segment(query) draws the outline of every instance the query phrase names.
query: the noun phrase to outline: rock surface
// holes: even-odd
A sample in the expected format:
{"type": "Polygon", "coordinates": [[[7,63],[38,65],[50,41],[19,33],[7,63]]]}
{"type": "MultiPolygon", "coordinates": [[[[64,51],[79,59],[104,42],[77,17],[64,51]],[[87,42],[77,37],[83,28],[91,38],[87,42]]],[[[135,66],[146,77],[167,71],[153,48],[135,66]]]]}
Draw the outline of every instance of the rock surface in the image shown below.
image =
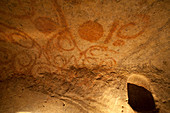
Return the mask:
{"type": "MultiPolygon", "coordinates": [[[[0,90],[0,113],[15,113],[20,112],[43,113],[132,113],[136,112],[128,105],[127,86],[128,77],[132,74],[140,74],[146,77],[150,83],[149,90],[154,97],[156,108],[158,108],[160,113],[166,113],[170,112],[170,59],[169,26],[169,11],[170,4],[169,0],[81,0],[0,0],[0,90]]],[[[136,85],[141,84],[140,80],[136,85]]]]}

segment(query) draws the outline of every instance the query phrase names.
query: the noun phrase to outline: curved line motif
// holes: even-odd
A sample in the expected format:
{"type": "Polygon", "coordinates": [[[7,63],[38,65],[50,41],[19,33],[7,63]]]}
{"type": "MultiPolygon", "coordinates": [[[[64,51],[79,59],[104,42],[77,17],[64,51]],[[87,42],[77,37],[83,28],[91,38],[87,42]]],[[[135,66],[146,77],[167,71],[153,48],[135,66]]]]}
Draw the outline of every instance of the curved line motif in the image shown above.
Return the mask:
{"type": "Polygon", "coordinates": [[[12,42],[22,47],[27,48],[28,48],[28,49],[33,47],[34,43],[32,39],[31,41],[31,38],[21,33],[17,33],[16,32],[9,34],[9,38],[13,41],[12,42]]]}
{"type": "Polygon", "coordinates": [[[36,63],[32,69],[31,68],[31,73],[35,78],[44,76],[46,73],[51,73],[56,71],[60,69],[55,67],[54,66],[47,63],[36,63]]]}
{"type": "Polygon", "coordinates": [[[117,36],[123,39],[133,39],[144,33],[144,32],[146,29],[149,23],[149,16],[145,15],[135,15],[137,21],[138,19],[138,22],[131,22],[122,26],[121,27],[118,31],[117,34],[117,36]],[[133,35],[124,35],[122,32],[123,30],[129,27],[133,27],[132,28],[139,24],[140,23],[142,23],[143,24],[142,29],[135,34],[133,35]]]}
{"type": "Polygon", "coordinates": [[[140,31],[139,32],[135,34],[130,36],[126,35],[124,35],[122,34],[122,30],[123,30],[130,26],[132,27],[136,25],[136,23],[132,22],[130,23],[129,23],[125,25],[122,26],[118,31],[117,36],[124,39],[131,39],[135,38],[143,33],[144,33],[145,27],[140,31]]]}
{"type": "Polygon", "coordinates": [[[59,48],[65,51],[70,51],[74,50],[75,47],[73,41],[70,41],[72,40],[68,38],[67,35],[63,35],[65,36],[59,36],[58,38],[58,42],[57,40],[58,44],[57,42],[59,48]],[[62,47],[65,45],[74,46],[70,48],[68,48],[62,47]],[[65,43],[67,40],[68,43],[67,44],[62,44],[62,42],[65,43]],[[66,41],[64,41],[64,40],[65,40],[66,41]],[[63,40],[63,41],[62,41],[62,40],[63,40]]]}
{"type": "Polygon", "coordinates": [[[37,58],[36,54],[33,53],[33,52],[26,50],[22,51],[19,51],[21,52],[17,53],[14,59],[14,64],[13,65],[16,72],[21,73],[29,73],[30,71],[33,67],[36,62],[37,58]]]}

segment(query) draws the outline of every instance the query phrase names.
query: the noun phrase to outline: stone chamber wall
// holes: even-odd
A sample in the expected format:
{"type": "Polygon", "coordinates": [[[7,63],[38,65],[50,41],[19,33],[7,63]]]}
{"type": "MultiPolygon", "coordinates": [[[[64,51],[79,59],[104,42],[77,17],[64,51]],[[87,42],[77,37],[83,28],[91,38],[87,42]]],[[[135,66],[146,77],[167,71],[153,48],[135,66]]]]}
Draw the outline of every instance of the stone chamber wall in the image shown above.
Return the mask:
{"type": "MultiPolygon", "coordinates": [[[[0,85],[1,91],[0,98],[0,112],[5,113],[14,113],[19,112],[22,108],[33,113],[119,113],[123,112],[128,113],[136,112],[127,104],[127,79],[132,74],[140,74],[145,76],[149,81],[151,89],[150,90],[154,98],[156,106],[160,113],[166,113],[170,112],[170,65],[169,20],[170,0],[0,0],[0,85]],[[47,106],[46,108],[33,106],[28,102],[30,95],[21,101],[18,97],[18,92],[22,92],[25,96],[30,91],[36,93],[35,95],[48,95],[51,100],[56,99],[64,104],[57,104],[57,108],[47,106]],[[24,91],[19,89],[15,89],[20,85],[24,87],[24,91]],[[10,94],[17,93],[10,98],[5,96],[10,94]],[[22,105],[25,107],[17,107],[22,105]],[[15,88],[9,91],[8,89],[15,88]]],[[[33,99],[30,103],[35,103],[39,100],[33,99]]],[[[45,102],[52,106],[51,101],[45,102]]],[[[31,96],[37,98],[36,96],[31,96]]]]}

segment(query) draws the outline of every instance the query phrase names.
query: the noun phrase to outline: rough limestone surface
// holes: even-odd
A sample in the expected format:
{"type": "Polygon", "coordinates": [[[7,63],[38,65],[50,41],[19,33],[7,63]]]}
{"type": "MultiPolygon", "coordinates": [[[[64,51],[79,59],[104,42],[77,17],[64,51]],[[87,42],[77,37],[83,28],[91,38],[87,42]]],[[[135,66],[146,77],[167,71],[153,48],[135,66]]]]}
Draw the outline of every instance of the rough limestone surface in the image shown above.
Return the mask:
{"type": "Polygon", "coordinates": [[[0,0],[0,90],[0,113],[54,113],[136,113],[128,104],[127,87],[128,77],[132,74],[136,74],[136,78],[131,82],[137,85],[139,84],[143,87],[148,87],[154,98],[156,106],[160,113],[170,113],[170,41],[169,33],[170,17],[170,0],[0,0]],[[137,79],[139,74],[147,78],[146,83],[137,79]]]}

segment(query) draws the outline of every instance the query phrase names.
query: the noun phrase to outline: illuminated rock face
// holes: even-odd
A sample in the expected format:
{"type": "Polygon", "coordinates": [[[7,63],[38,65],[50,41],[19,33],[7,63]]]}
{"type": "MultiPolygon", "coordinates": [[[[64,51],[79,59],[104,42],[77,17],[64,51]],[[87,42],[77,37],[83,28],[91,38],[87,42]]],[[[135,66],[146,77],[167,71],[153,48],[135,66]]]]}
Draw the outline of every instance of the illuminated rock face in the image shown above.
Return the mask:
{"type": "MultiPolygon", "coordinates": [[[[126,100],[128,96],[127,86],[128,80],[129,75],[133,73],[144,75],[150,82],[149,89],[147,84],[140,85],[141,81],[132,82],[138,86],[143,87],[152,93],[154,96],[156,107],[160,108],[160,112],[164,113],[170,111],[169,104],[170,93],[169,84],[170,65],[169,56],[170,53],[169,48],[169,0],[163,0],[162,1],[156,0],[93,0],[10,0],[0,0],[0,80],[4,85],[7,80],[15,81],[22,84],[30,90],[50,95],[73,106],[70,110],[78,113],[91,112],[116,113],[123,112],[130,113],[134,111],[128,104],[126,100]]],[[[62,105],[61,110],[57,112],[65,112],[62,105]]],[[[134,86],[130,85],[133,91],[134,86]]],[[[2,108],[2,113],[6,110],[2,108]]]]}

